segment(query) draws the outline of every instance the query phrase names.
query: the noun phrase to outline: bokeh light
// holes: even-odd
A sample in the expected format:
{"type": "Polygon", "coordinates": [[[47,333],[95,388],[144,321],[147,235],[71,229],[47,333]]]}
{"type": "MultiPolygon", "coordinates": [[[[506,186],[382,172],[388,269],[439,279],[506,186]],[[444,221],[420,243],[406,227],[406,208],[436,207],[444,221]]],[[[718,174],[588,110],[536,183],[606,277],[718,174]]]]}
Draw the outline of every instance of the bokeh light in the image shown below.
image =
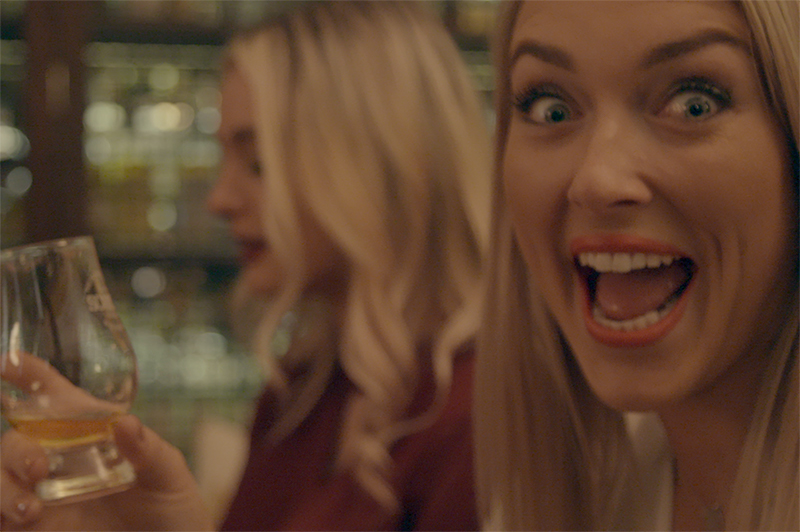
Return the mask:
{"type": "Polygon", "coordinates": [[[165,290],[167,283],[165,274],[162,270],[154,267],[146,266],[137,269],[133,274],[131,280],[131,286],[135,294],[139,297],[146,299],[157,297],[165,290]]]}

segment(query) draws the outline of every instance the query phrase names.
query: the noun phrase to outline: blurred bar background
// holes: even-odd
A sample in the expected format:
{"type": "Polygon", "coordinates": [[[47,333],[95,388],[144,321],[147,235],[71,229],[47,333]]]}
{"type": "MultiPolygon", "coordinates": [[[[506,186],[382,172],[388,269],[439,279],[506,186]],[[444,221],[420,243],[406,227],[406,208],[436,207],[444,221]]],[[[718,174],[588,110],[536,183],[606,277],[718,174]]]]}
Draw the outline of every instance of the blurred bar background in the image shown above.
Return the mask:
{"type": "MultiPolygon", "coordinates": [[[[207,0],[3,0],[0,4],[0,140],[1,202],[0,243],[3,248],[36,241],[86,234],[94,236],[110,290],[136,349],[140,368],[140,391],[133,410],[151,427],[183,451],[194,468],[198,424],[210,416],[246,427],[263,378],[243,347],[232,337],[227,319],[228,293],[237,268],[224,224],[205,211],[205,197],[215,179],[220,154],[214,137],[219,120],[217,67],[222,47],[230,33],[274,10],[293,8],[299,1],[207,0]]],[[[485,99],[490,120],[491,75],[487,45],[497,2],[483,1],[432,1],[461,48],[485,99]]]]}

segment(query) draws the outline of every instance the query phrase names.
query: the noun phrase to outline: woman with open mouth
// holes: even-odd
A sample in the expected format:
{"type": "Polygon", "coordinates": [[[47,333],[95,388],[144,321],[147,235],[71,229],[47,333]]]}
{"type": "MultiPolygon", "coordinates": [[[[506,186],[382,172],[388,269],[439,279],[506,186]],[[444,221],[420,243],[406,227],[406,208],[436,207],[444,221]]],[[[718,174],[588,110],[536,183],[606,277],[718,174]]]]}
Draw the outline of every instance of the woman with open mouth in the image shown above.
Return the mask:
{"type": "Polygon", "coordinates": [[[497,154],[492,260],[476,382],[477,475],[479,503],[487,529],[798,530],[798,261],[797,252],[798,114],[798,3],[794,1],[712,2],[531,2],[505,4],[501,16],[497,43],[497,154]]]}

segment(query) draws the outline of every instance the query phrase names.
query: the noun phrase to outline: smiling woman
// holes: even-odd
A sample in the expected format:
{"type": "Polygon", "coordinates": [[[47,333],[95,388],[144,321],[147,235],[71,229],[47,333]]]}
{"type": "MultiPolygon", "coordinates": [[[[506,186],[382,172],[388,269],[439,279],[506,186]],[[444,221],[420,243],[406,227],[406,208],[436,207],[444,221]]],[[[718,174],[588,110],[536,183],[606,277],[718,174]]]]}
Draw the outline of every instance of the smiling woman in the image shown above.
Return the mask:
{"type": "Polygon", "coordinates": [[[489,529],[798,529],[797,219],[798,87],[798,2],[539,2],[509,3],[501,17],[497,45],[497,156],[491,280],[480,343],[476,393],[479,504],[489,529]]]}

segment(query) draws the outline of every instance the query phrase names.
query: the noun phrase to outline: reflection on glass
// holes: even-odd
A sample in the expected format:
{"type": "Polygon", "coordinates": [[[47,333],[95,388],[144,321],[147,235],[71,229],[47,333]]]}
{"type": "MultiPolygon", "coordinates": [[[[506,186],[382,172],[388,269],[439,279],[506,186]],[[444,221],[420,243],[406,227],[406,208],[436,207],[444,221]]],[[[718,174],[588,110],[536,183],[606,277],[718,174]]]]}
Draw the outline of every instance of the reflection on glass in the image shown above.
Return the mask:
{"type": "Polygon", "coordinates": [[[119,453],[113,441],[112,426],[115,420],[129,409],[137,389],[137,368],[132,346],[108,292],[91,237],[81,237],[47,242],[5,250],[0,255],[0,373],[3,383],[0,397],[4,418],[20,432],[38,440],[48,453],[50,468],[48,476],[37,484],[37,493],[46,502],[52,503],[87,499],[127,489],[135,479],[133,468],[119,453]]]}

